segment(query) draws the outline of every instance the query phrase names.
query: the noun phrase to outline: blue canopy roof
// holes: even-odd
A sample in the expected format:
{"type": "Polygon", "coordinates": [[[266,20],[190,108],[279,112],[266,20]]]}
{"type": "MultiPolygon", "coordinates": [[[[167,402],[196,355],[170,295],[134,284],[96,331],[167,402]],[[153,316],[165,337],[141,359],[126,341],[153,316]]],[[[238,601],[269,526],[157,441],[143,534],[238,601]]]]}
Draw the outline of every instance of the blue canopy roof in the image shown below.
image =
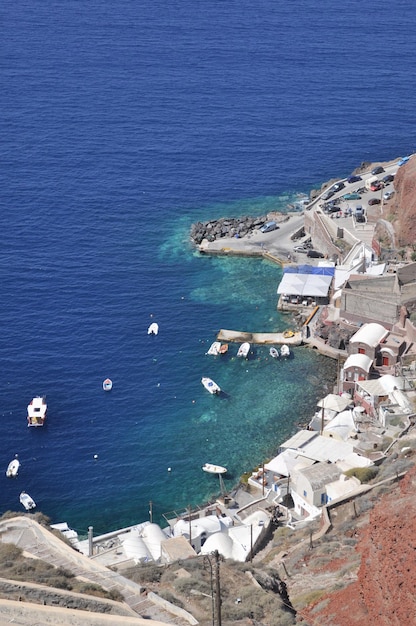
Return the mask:
{"type": "Polygon", "coordinates": [[[334,276],[335,272],[335,266],[326,266],[302,265],[298,265],[296,266],[289,266],[284,269],[284,273],[299,274],[311,274],[325,276],[334,276]]]}

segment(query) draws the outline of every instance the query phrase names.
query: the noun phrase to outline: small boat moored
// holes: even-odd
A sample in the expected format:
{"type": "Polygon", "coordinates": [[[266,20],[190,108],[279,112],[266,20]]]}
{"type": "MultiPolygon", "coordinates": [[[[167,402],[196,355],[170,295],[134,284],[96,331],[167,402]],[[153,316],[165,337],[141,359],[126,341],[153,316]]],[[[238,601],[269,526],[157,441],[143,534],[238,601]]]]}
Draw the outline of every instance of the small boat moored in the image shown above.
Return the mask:
{"type": "Polygon", "coordinates": [[[226,354],[228,351],[229,346],[226,342],[225,344],[221,344],[219,349],[219,353],[222,354],[226,354]]]}
{"type": "Polygon", "coordinates": [[[237,357],[247,358],[248,354],[250,350],[250,344],[249,342],[245,342],[240,345],[240,346],[237,353],[237,357]]]}
{"type": "Polygon", "coordinates": [[[27,511],[36,508],[36,504],[29,494],[28,494],[24,491],[23,490],[20,494],[20,502],[24,507],[27,511]]]}
{"type": "Polygon", "coordinates": [[[208,355],[212,355],[216,356],[219,354],[221,346],[221,343],[217,341],[216,341],[212,343],[209,349],[206,354],[208,355]]]}
{"type": "Polygon", "coordinates": [[[102,386],[104,391],[111,391],[113,386],[112,380],[108,378],[106,378],[103,382],[102,386]]]}
{"type": "Polygon", "coordinates": [[[212,394],[220,394],[221,390],[219,386],[211,379],[207,377],[203,377],[201,380],[202,385],[204,386],[207,391],[212,394]]]}
{"type": "Polygon", "coordinates": [[[293,338],[295,334],[295,332],[289,329],[283,332],[283,337],[286,338],[293,338]]]}
{"type": "Polygon", "coordinates": [[[153,322],[148,328],[148,335],[157,335],[159,330],[159,327],[157,323],[155,322],[153,322]]]}
{"type": "Polygon", "coordinates": [[[278,350],[274,347],[271,347],[269,351],[270,356],[273,358],[279,358],[279,354],[278,350]]]}
{"type": "Polygon", "coordinates": [[[280,353],[282,357],[289,357],[290,355],[290,350],[288,346],[289,345],[284,344],[281,346],[281,350],[280,353]]]}
{"type": "Polygon", "coordinates": [[[36,427],[43,426],[46,419],[47,410],[46,397],[37,396],[32,399],[27,408],[28,413],[27,416],[28,426],[32,426],[36,427]]]}
{"type": "Polygon", "coordinates": [[[227,472],[226,468],[222,466],[209,463],[205,463],[203,467],[202,466],[202,470],[208,473],[219,474],[223,474],[227,472]]]}
{"type": "Polygon", "coordinates": [[[6,472],[6,476],[9,478],[13,478],[17,476],[20,465],[20,464],[16,454],[16,458],[11,461],[8,466],[6,472]]]}

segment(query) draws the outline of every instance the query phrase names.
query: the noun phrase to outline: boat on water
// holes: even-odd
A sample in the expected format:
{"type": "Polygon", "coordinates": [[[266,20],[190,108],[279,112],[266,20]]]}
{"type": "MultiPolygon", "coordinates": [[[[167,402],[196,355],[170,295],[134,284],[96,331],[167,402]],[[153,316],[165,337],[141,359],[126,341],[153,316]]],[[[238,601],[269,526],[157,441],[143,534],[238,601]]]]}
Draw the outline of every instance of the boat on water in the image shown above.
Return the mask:
{"type": "Polygon", "coordinates": [[[219,394],[221,391],[220,387],[211,379],[207,377],[203,377],[201,380],[202,385],[204,386],[207,391],[212,394],[219,394]]]}
{"type": "Polygon", "coordinates": [[[112,380],[108,378],[106,378],[103,382],[102,386],[104,391],[111,391],[113,386],[112,380]]]}
{"type": "Polygon", "coordinates": [[[217,356],[219,353],[221,347],[221,343],[217,341],[216,341],[212,343],[209,349],[206,354],[208,355],[212,355],[217,356]]]}
{"type": "Polygon", "coordinates": [[[38,427],[43,426],[46,420],[47,410],[46,397],[37,396],[32,399],[27,408],[27,416],[28,426],[38,427]]]}
{"type": "Polygon", "coordinates": [[[226,344],[221,344],[219,349],[219,353],[222,354],[226,354],[228,351],[229,345],[225,343],[226,344]]]}
{"type": "Polygon", "coordinates": [[[24,491],[23,490],[20,494],[20,502],[24,507],[27,511],[28,511],[35,508],[36,507],[36,503],[35,502],[31,497],[31,496],[24,491]]]}
{"type": "Polygon", "coordinates": [[[289,357],[290,355],[290,350],[288,346],[289,345],[284,344],[281,346],[281,350],[280,353],[282,357],[289,357]]]}
{"type": "Polygon", "coordinates": [[[157,323],[155,322],[153,322],[148,328],[148,335],[157,335],[159,330],[159,327],[157,323]]]}
{"type": "Polygon", "coordinates": [[[278,350],[274,347],[271,347],[269,351],[271,357],[274,358],[279,358],[279,354],[278,350]]]}
{"type": "Polygon", "coordinates": [[[208,473],[217,474],[223,474],[227,472],[226,468],[222,466],[209,463],[205,463],[203,467],[202,466],[202,470],[208,473]]]}
{"type": "Polygon", "coordinates": [[[17,476],[20,465],[19,459],[15,458],[8,465],[6,472],[6,476],[9,478],[13,478],[17,476]]]}
{"type": "Polygon", "coordinates": [[[295,334],[293,330],[292,332],[290,329],[283,332],[283,337],[286,338],[290,338],[294,337],[295,334]]]}
{"type": "Polygon", "coordinates": [[[247,358],[248,354],[250,350],[250,344],[249,342],[245,342],[240,345],[240,346],[237,353],[237,357],[247,358]]]}

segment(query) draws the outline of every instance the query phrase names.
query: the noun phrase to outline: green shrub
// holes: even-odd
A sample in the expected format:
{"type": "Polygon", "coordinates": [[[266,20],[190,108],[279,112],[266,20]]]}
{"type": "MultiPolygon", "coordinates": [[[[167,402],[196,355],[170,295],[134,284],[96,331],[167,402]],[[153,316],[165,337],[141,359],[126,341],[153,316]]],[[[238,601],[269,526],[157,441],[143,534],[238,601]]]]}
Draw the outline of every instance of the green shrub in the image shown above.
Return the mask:
{"type": "Polygon", "coordinates": [[[177,591],[186,595],[190,595],[192,589],[206,594],[209,595],[211,594],[211,587],[209,583],[201,579],[189,578],[179,578],[174,582],[174,586],[177,591]]]}
{"type": "Polygon", "coordinates": [[[163,569],[156,565],[150,564],[148,565],[142,565],[132,568],[128,569],[125,574],[127,577],[135,582],[142,583],[155,583],[159,582],[163,573],[163,569]]]}
{"type": "Polygon", "coordinates": [[[68,590],[69,591],[73,589],[73,586],[69,582],[67,578],[61,577],[51,577],[48,581],[48,586],[51,586],[60,589],[68,590]]]}
{"type": "Polygon", "coordinates": [[[373,503],[369,498],[360,498],[357,505],[357,515],[360,515],[372,509],[374,505],[374,501],[373,503]]]}
{"type": "Polygon", "coordinates": [[[159,590],[158,593],[159,596],[168,602],[180,608],[184,608],[184,604],[176,597],[170,592],[167,590],[159,590]]]}
{"type": "Polygon", "coordinates": [[[349,477],[356,477],[362,483],[367,483],[371,481],[376,476],[378,472],[378,468],[373,466],[368,467],[362,467],[352,468],[344,473],[349,477]]]}
{"type": "Polygon", "coordinates": [[[22,556],[22,550],[18,547],[13,544],[9,543],[0,543],[0,563],[6,560],[10,560],[12,562],[16,561],[20,557],[22,556]]]}

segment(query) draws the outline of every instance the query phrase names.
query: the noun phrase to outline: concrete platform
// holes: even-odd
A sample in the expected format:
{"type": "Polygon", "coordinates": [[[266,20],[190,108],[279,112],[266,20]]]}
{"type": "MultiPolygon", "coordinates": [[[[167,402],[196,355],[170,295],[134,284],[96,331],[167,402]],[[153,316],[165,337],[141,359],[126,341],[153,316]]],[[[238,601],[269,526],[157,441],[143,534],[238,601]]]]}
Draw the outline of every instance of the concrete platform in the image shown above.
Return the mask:
{"type": "Polygon", "coordinates": [[[284,337],[285,333],[254,333],[221,329],[217,336],[217,341],[238,342],[242,343],[247,342],[255,344],[264,344],[268,345],[277,344],[285,344],[293,346],[298,346],[302,344],[303,340],[302,332],[298,331],[294,333],[292,337],[284,337]]]}

